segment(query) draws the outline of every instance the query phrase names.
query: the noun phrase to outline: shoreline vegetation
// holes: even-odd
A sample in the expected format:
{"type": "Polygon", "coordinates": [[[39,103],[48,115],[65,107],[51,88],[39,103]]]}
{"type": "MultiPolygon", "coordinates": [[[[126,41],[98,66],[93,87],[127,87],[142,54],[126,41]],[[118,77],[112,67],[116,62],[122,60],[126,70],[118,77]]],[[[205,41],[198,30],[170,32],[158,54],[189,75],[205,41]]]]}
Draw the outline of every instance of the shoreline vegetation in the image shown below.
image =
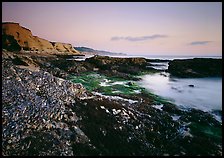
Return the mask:
{"type": "MultiPolygon", "coordinates": [[[[34,55],[31,53],[25,53],[2,51],[3,75],[2,73],[3,85],[2,89],[3,98],[2,102],[3,106],[3,144],[2,142],[3,155],[97,155],[136,155],[134,156],[146,155],[222,155],[222,123],[218,122],[211,114],[195,109],[181,110],[175,105],[135,84],[141,77],[138,75],[159,72],[162,71],[150,68],[151,61],[144,58],[116,58],[104,56],[96,56],[89,58],[84,61],[66,60],[66,57],[54,55],[44,56],[34,55]]],[[[221,114],[222,111],[216,111],[221,114]]]]}
{"type": "MultiPolygon", "coordinates": [[[[189,77],[222,76],[221,67],[221,59],[216,59],[168,60],[137,58],[122,58],[96,55],[79,61],[74,59],[81,59],[85,56],[69,44],[49,41],[32,35],[31,31],[21,26],[17,23],[3,23],[2,60],[2,155],[7,156],[127,156],[203,156],[222,156],[222,122],[217,121],[210,113],[195,109],[181,110],[176,105],[136,84],[144,74],[152,74],[165,71],[153,68],[156,62],[169,62],[168,72],[179,77],[189,77]]],[[[217,109],[216,114],[222,115],[222,111],[217,109]]]]}

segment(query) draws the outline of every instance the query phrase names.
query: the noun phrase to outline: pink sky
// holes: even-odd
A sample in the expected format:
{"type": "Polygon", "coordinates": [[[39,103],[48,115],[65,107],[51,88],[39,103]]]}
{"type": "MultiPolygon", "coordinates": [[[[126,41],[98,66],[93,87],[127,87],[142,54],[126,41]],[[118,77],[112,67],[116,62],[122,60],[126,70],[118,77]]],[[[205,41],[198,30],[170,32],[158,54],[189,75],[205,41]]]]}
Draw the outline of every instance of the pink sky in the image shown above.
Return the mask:
{"type": "Polygon", "coordinates": [[[222,2],[211,3],[206,2],[196,3],[163,3],[165,2],[155,3],[150,2],[144,3],[108,3],[94,2],[90,3],[54,2],[2,2],[2,22],[10,21],[17,22],[21,25],[30,29],[33,34],[51,41],[57,41],[70,43],[74,46],[84,46],[100,50],[106,50],[114,52],[121,52],[129,54],[162,55],[222,55],[222,2]]]}

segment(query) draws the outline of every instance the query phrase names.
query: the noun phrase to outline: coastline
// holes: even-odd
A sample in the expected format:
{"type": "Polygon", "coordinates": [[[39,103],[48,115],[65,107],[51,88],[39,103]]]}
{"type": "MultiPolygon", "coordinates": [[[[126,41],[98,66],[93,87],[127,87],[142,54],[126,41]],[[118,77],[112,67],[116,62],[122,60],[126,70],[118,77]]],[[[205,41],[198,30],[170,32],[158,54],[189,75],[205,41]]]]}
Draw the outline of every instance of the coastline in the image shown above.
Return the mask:
{"type": "Polygon", "coordinates": [[[146,55],[141,54],[137,55],[127,55],[121,56],[122,55],[112,56],[110,57],[116,57],[127,58],[142,57],[148,59],[153,59],[166,60],[181,59],[186,59],[201,58],[215,58],[222,59],[222,56],[218,55],[214,56],[210,55],[205,55],[197,56],[199,55],[195,56],[189,55],[182,56],[184,55],[180,56],[182,55],[146,55]]]}
{"type": "Polygon", "coordinates": [[[134,83],[138,78],[139,72],[150,73],[160,72],[161,71],[146,67],[148,65],[146,59],[142,58],[122,59],[107,57],[94,57],[85,61],[68,61],[63,58],[51,56],[50,57],[28,56],[21,54],[3,52],[3,126],[3,155],[57,155],[57,151],[64,155],[170,155],[222,155],[221,138],[221,130],[222,124],[213,118],[209,113],[194,109],[187,111],[182,111],[175,105],[154,94],[149,92],[134,83]],[[47,145],[54,144],[54,148],[41,147],[37,150],[33,148],[36,140],[42,137],[48,139],[47,145]],[[26,117],[32,117],[37,106],[40,107],[36,114],[39,122],[26,122],[26,117]],[[14,115],[13,118],[22,121],[23,123],[18,123],[8,117],[13,111],[14,115]],[[6,92],[13,90],[9,85],[13,83],[16,86],[11,94],[6,92]],[[60,142],[63,146],[65,151],[61,151],[57,142],[60,142]],[[58,108],[59,112],[57,113],[48,106],[53,107],[58,108]],[[40,69],[36,71],[28,69],[32,66],[40,69]],[[21,111],[16,110],[16,106],[21,107],[21,111]],[[207,143],[200,144],[201,139],[207,143]],[[70,77],[75,75],[77,77],[72,79],[70,77]],[[21,129],[23,134],[18,134],[21,129]],[[14,131],[15,135],[9,136],[14,131]],[[24,111],[27,115],[21,115],[24,111]],[[16,125],[22,124],[22,128],[16,125]],[[46,107],[50,110],[45,111],[46,107]],[[206,132],[209,128],[210,133],[206,132]],[[45,112],[47,117],[44,117],[45,112]],[[209,150],[202,150],[205,148],[209,150]]]}

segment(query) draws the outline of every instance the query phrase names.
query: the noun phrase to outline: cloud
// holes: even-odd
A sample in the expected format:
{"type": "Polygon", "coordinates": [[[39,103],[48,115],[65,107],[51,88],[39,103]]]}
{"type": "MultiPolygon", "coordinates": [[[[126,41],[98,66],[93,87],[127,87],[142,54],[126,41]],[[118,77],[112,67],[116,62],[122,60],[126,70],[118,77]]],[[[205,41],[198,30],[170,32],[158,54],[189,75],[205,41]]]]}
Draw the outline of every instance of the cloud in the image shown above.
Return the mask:
{"type": "Polygon", "coordinates": [[[113,41],[115,41],[123,39],[123,37],[115,37],[117,36],[113,37],[110,39],[113,41]]]}
{"type": "Polygon", "coordinates": [[[192,46],[197,45],[205,45],[213,41],[195,41],[190,43],[188,44],[190,45],[194,45],[192,46]]]}
{"type": "Polygon", "coordinates": [[[133,42],[139,41],[152,40],[160,38],[165,38],[169,36],[165,35],[155,34],[156,35],[146,36],[133,37],[129,36],[125,37],[119,36],[121,37],[117,36],[113,37],[112,36],[111,41],[125,40],[133,42]]]}

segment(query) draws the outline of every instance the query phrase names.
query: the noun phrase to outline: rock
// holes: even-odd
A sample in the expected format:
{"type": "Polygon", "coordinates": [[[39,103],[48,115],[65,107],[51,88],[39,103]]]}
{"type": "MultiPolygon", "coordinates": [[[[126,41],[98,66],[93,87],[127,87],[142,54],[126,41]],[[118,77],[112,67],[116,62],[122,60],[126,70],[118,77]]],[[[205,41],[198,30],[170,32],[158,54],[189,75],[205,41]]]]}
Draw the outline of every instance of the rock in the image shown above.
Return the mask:
{"type": "Polygon", "coordinates": [[[14,37],[15,36],[9,35],[2,35],[2,48],[6,50],[13,51],[19,51],[21,50],[21,46],[19,45],[17,41],[14,37]]]}
{"type": "Polygon", "coordinates": [[[128,66],[130,65],[141,66],[145,66],[147,62],[144,58],[120,58],[104,56],[100,56],[96,55],[96,56],[89,58],[86,59],[87,62],[94,63],[94,64],[100,66],[98,67],[106,66],[117,65],[115,66],[124,65],[128,66]]]}
{"type": "MultiPolygon", "coordinates": [[[[163,110],[157,110],[154,105],[159,105],[159,99],[145,93],[127,96],[128,95],[122,95],[110,97],[103,95],[97,95],[87,91],[81,84],[74,84],[70,81],[63,79],[54,76],[51,71],[57,70],[59,74],[67,71],[72,65],[79,66],[74,63],[66,65],[65,59],[55,64],[64,63],[64,70],[52,65],[47,68],[43,66],[41,70],[30,73],[28,69],[21,68],[12,63],[12,58],[4,54],[2,64],[2,154],[6,156],[16,155],[21,156],[65,156],[94,155],[98,156],[119,155],[135,156],[184,155],[202,155],[213,155],[222,156],[222,124],[214,118],[210,113],[197,110],[190,110],[182,111],[176,105],[162,101],[163,110]],[[131,100],[137,102],[132,105],[131,100]],[[172,116],[179,116],[174,120],[172,116]]],[[[44,63],[45,61],[54,60],[55,58],[44,59],[42,58],[35,58],[35,62],[44,63]]],[[[117,70],[113,73],[129,74],[120,71],[119,66],[125,66],[122,64],[112,68],[117,70]]],[[[111,73],[110,66],[109,69],[104,71],[99,68],[100,73],[105,72],[111,73]]],[[[88,63],[91,69],[96,65],[88,63]]],[[[219,114],[222,115],[222,111],[213,111],[219,114]]],[[[128,84],[132,85],[133,81],[128,84]]]]}
{"type": "Polygon", "coordinates": [[[99,68],[93,68],[93,71],[99,71],[99,68]]]}
{"type": "Polygon", "coordinates": [[[146,59],[142,58],[120,58],[104,56],[100,56],[96,55],[96,56],[89,58],[86,59],[84,64],[87,65],[84,67],[89,67],[89,65],[92,65],[93,68],[91,68],[91,70],[98,71],[104,71],[102,72],[112,76],[116,76],[124,78],[127,78],[131,76],[129,75],[137,75],[142,71],[147,71],[151,70],[147,68],[147,63],[146,59]],[[97,69],[93,69],[96,68],[99,68],[97,69]]]}
{"type": "Polygon", "coordinates": [[[2,23],[2,44],[3,48],[8,50],[11,51],[20,51],[18,50],[26,51],[30,51],[42,53],[51,53],[49,54],[56,53],[61,53],[59,52],[70,54],[80,54],[78,51],[73,48],[71,44],[56,42],[50,42],[47,40],[40,38],[36,36],[33,36],[32,32],[28,29],[19,25],[19,23],[5,22],[6,23],[2,23]]]}
{"type": "Polygon", "coordinates": [[[20,59],[22,58],[17,56],[12,60],[15,65],[21,65],[28,66],[27,62],[26,62],[22,59],[20,59]]]}
{"type": "Polygon", "coordinates": [[[88,70],[83,66],[79,65],[74,68],[71,68],[67,71],[69,72],[78,73],[85,72],[88,70]]]}
{"type": "Polygon", "coordinates": [[[133,82],[129,82],[128,81],[127,85],[131,86],[135,84],[133,82]]]}
{"type": "Polygon", "coordinates": [[[184,60],[176,59],[174,60],[169,62],[168,72],[172,75],[174,76],[181,77],[221,77],[222,75],[222,59],[201,58],[200,58],[196,58],[192,59],[182,59],[184,60]]]}
{"type": "MultiPolygon", "coordinates": [[[[75,102],[75,98],[82,97],[85,92],[84,87],[80,84],[76,85],[68,81],[55,77],[51,74],[42,70],[30,73],[30,71],[26,69],[20,68],[14,65],[12,61],[3,59],[2,63],[4,68],[2,71],[2,81],[4,85],[2,88],[2,102],[3,116],[2,120],[3,136],[2,145],[3,151],[3,155],[66,155],[70,154],[73,155],[71,144],[67,143],[71,138],[71,131],[70,129],[79,119],[73,111],[72,112],[71,106],[65,106],[75,102]],[[10,75],[10,82],[7,82],[9,78],[10,75]],[[10,145],[7,141],[10,140],[10,145]],[[70,121],[73,124],[69,124],[70,121]],[[60,129],[55,128],[56,126],[60,129]]],[[[79,133],[75,135],[77,142],[88,140],[87,136],[79,135],[79,133]]]]}
{"type": "Polygon", "coordinates": [[[53,44],[54,49],[55,49],[60,52],[64,52],[70,54],[80,54],[78,51],[73,48],[71,44],[65,43],[55,42],[51,42],[52,46],[53,44]]]}
{"type": "Polygon", "coordinates": [[[194,85],[190,84],[191,85],[187,85],[190,87],[194,87],[194,85]]]}

